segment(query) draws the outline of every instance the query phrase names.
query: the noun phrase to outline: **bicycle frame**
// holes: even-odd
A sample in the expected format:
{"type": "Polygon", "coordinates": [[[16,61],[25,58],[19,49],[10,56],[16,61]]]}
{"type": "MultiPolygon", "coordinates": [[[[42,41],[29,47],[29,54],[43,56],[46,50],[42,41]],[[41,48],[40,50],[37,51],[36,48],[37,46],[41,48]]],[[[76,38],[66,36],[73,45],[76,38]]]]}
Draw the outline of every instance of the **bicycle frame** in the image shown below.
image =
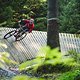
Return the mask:
{"type": "MultiPolygon", "coordinates": [[[[26,31],[22,28],[26,27],[21,25],[20,24],[19,22],[19,28],[15,30],[18,32],[19,32],[20,29],[22,31],[20,32],[25,32],[26,34],[26,31]]],[[[27,27],[26,30],[28,30],[27,27]]]]}

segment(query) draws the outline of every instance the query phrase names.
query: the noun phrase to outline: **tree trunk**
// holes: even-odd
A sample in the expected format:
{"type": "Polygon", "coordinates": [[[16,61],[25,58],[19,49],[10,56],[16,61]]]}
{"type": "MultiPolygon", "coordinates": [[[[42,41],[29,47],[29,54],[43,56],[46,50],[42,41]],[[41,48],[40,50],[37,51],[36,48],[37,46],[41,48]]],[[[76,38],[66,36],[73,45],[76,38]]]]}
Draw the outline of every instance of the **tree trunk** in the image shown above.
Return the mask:
{"type": "Polygon", "coordinates": [[[58,10],[57,5],[57,1],[59,0],[48,0],[48,20],[47,24],[48,28],[47,35],[47,45],[51,47],[52,48],[60,47],[59,46],[59,30],[58,27],[59,29],[58,24],[57,13],[58,15],[57,8],[58,10]]]}

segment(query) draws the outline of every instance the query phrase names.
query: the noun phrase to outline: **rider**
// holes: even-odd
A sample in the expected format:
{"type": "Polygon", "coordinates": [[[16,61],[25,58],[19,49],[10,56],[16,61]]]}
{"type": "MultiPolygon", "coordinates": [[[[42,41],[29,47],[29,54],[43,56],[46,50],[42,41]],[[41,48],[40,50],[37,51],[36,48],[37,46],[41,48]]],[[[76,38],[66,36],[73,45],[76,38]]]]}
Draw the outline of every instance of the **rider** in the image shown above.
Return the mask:
{"type": "Polygon", "coordinates": [[[30,18],[32,19],[27,20],[29,19],[23,19],[19,21],[18,20],[19,26],[20,27],[22,27],[23,31],[26,32],[28,31],[29,33],[32,32],[33,28],[34,30],[34,19],[30,18]]]}

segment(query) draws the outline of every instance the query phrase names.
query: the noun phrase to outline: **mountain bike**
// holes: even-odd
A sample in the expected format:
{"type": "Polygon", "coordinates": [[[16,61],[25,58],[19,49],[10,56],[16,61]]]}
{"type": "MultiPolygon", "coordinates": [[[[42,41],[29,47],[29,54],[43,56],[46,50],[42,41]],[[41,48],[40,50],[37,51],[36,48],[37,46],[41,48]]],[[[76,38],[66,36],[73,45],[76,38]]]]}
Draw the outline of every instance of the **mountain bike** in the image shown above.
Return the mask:
{"type": "Polygon", "coordinates": [[[19,41],[26,37],[26,36],[28,33],[28,28],[26,33],[25,30],[21,27],[17,28],[19,29],[13,30],[4,35],[4,39],[7,39],[11,37],[12,36],[16,37],[15,38],[15,41],[19,41]]]}

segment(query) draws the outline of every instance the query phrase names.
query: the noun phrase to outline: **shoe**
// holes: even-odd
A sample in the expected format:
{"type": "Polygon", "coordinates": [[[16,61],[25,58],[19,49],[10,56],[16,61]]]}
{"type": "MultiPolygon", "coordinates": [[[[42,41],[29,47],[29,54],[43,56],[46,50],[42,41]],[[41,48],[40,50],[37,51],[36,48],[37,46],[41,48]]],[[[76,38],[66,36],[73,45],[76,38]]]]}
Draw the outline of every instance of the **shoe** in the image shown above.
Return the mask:
{"type": "Polygon", "coordinates": [[[13,36],[16,37],[16,35],[13,36]]]}

